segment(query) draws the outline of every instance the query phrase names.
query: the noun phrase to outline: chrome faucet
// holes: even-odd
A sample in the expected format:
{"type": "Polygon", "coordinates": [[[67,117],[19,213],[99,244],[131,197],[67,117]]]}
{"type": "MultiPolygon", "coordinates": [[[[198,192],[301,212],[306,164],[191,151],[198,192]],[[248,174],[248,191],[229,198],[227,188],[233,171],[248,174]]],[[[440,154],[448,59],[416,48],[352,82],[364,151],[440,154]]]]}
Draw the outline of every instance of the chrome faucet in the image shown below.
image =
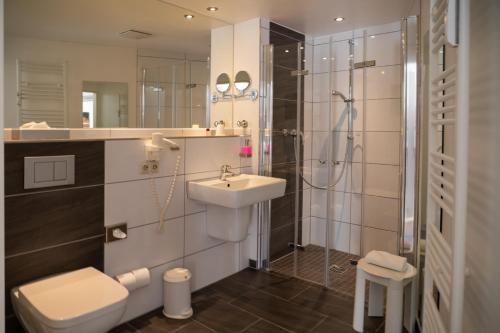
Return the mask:
{"type": "Polygon", "coordinates": [[[221,166],[221,170],[220,179],[223,181],[225,181],[227,177],[234,176],[235,176],[235,173],[230,171],[231,167],[231,166],[226,164],[221,166]]]}

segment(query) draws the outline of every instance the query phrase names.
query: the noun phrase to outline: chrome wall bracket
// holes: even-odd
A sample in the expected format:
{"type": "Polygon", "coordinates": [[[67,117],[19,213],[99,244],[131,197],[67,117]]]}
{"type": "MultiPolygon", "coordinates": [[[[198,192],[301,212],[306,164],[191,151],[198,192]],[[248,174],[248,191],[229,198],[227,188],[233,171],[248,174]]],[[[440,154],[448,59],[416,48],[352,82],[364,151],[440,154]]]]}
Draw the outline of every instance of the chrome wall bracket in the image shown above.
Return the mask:
{"type": "Polygon", "coordinates": [[[309,70],[293,70],[295,71],[291,71],[291,76],[304,76],[309,74],[309,70]]]}
{"type": "Polygon", "coordinates": [[[365,61],[356,63],[354,64],[354,68],[357,69],[361,68],[370,67],[376,66],[376,61],[374,60],[368,60],[370,61],[365,61]]]}

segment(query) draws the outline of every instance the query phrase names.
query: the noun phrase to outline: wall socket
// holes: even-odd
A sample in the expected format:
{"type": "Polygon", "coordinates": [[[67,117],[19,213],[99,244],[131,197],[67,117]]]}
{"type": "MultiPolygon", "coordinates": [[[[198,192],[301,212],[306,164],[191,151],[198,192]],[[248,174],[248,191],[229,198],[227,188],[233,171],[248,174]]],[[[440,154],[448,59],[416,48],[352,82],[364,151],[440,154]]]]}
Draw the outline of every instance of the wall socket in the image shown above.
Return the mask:
{"type": "Polygon", "coordinates": [[[159,161],[155,160],[146,160],[148,161],[144,161],[141,166],[141,173],[144,174],[151,174],[158,173],[159,171],[159,165],[160,167],[159,161]]]}

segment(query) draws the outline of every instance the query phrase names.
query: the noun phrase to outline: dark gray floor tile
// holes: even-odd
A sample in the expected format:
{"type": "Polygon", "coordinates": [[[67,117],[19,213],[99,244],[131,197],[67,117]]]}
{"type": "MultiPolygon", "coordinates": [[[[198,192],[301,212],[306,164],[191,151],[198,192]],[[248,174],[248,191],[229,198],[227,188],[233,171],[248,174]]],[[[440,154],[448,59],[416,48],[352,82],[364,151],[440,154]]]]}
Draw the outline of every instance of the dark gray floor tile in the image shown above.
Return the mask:
{"type": "Polygon", "coordinates": [[[133,320],[130,323],[130,325],[137,329],[141,333],[169,333],[177,330],[191,323],[192,319],[181,320],[166,318],[162,313],[162,309],[158,309],[133,320]]]}
{"type": "MultiPolygon", "coordinates": [[[[354,300],[349,297],[325,288],[317,287],[311,287],[291,300],[294,303],[298,305],[324,314],[348,324],[352,323],[353,315],[354,300]]],[[[373,317],[369,317],[366,315],[367,311],[365,311],[365,330],[369,332],[374,332],[380,326],[383,321],[383,318],[373,317]]]]}
{"type": "Polygon", "coordinates": [[[302,280],[278,274],[267,273],[255,270],[247,269],[232,276],[232,278],[237,280],[246,285],[251,285],[258,289],[285,299],[290,299],[312,285],[312,284],[302,280]]]}
{"type": "Polygon", "coordinates": [[[257,317],[225,302],[219,299],[215,299],[211,298],[203,301],[199,301],[193,304],[194,312],[194,319],[199,322],[215,331],[222,333],[228,333],[239,332],[258,320],[257,317]]]}
{"type": "Polygon", "coordinates": [[[245,333],[284,333],[289,332],[271,323],[267,322],[263,320],[259,320],[259,321],[242,332],[245,333]]]}
{"type": "Polygon", "coordinates": [[[297,332],[306,332],[324,318],[324,316],[305,307],[301,307],[297,305],[273,296],[269,294],[258,291],[250,291],[240,297],[231,303],[232,304],[267,320],[285,328],[297,332]]]}
{"type": "Polygon", "coordinates": [[[141,333],[133,327],[128,323],[126,323],[114,328],[110,331],[107,333],[141,333]]]}
{"type": "Polygon", "coordinates": [[[335,318],[333,318],[329,317],[319,325],[312,330],[311,333],[351,333],[355,332],[352,327],[352,326],[335,318]]]}
{"type": "Polygon", "coordinates": [[[222,299],[228,302],[240,296],[246,292],[255,288],[251,285],[243,283],[234,278],[229,277],[222,280],[204,288],[198,291],[193,294],[193,300],[210,297],[214,297],[222,299]]]}
{"type": "Polygon", "coordinates": [[[197,322],[193,321],[175,332],[176,333],[214,333],[214,331],[208,328],[197,322]]]}

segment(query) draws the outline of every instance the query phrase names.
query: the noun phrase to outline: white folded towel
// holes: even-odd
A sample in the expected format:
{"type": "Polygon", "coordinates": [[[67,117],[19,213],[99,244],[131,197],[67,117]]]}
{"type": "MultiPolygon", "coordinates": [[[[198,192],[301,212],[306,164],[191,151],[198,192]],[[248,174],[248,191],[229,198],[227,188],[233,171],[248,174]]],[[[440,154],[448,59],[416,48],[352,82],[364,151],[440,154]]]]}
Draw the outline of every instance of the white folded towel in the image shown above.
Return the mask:
{"type": "Polygon", "coordinates": [[[31,122],[23,124],[19,127],[22,129],[43,129],[50,128],[50,127],[45,120],[41,122],[31,122]]]}
{"type": "Polygon", "coordinates": [[[375,265],[397,271],[402,272],[406,271],[407,267],[407,258],[399,256],[394,255],[384,251],[379,251],[371,250],[365,257],[366,262],[375,265]]]}

